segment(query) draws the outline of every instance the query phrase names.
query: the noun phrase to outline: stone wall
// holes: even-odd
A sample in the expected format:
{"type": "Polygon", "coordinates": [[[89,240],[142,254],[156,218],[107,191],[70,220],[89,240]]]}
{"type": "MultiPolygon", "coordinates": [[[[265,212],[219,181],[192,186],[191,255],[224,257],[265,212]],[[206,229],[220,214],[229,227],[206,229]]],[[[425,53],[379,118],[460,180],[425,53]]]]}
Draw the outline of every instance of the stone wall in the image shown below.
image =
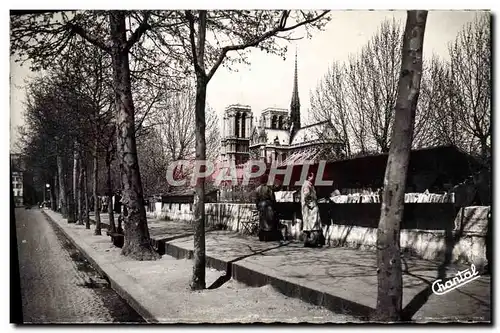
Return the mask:
{"type": "MultiPolygon", "coordinates": [[[[252,212],[255,208],[254,204],[219,203],[218,203],[205,203],[206,225],[209,226],[218,226],[228,230],[239,231],[241,230],[241,222],[253,220],[252,212]]],[[[156,211],[154,217],[158,219],[179,220],[191,220],[193,217],[193,204],[179,204],[157,203],[156,211]]]]}
{"type": "Polygon", "coordinates": [[[187,221],[193,218],[193,203],[167,203],[155,202],[155,211],[153,215],[155,219],[178,220],[185,220],[187,221]]]}
{"type": "MultiPolygon", "coordinates": [[[[489,207],[484,206],[462,208],[454,220],[455,228],[444,230],[401,229],[400,243],[402,248],[425,259],[432,260],[436,259],[443,260],[448,251],[452,261],[460,261],[466,263],[473,263],[479,267],[486,264],[486,239],[489,207]]],[[[348,225],[332,224],[324,227],[324,234],[330,246],[344,246],[353,248],[370,249],[375,250],[377,233],[377,228],[348,225]]],[[[294,231],[297,235],[300,229],[297,222],[294,231]]]]}
{"type": "MultiPolygon", "coordinates": [[[[481,266],[486,263],[486,238],[488,223],[489,206],[473,206],[459,209],[457,213],[449,207],[443,204],[406,204],[405,209],[405,220],[401,233],[401,247],[425,259],[443,259],[447,253],[451,255],[451,260],[474,264],[481,266]]],[[[373,215],[380,211],[380,206],[375,204],[360,204],[350,207],[346,205],[335,205],[332,209],[332,221],[325,223],[323,230],[328,245],[365,249],[375,249],[377,228],[373,215]]],[[[252,213],[255,208],[255,204],[213,203],[206,203],[206,210],[207,225],[239,232],[243,231],[240,223],[254,219],[252,213]]],[[[160,203],[155,214],[155,218],[164,218],[180,220],[192,220],[192,204],[163,204],[160,211],[160,203]]],[[[290,234],[295,238],[299,238],[301,227],[300,218],[292,219],[293,211],[297,208],[295,203],[286,203],[285,212],[286,220],[280,220],[287,225],[290,234]]]]}

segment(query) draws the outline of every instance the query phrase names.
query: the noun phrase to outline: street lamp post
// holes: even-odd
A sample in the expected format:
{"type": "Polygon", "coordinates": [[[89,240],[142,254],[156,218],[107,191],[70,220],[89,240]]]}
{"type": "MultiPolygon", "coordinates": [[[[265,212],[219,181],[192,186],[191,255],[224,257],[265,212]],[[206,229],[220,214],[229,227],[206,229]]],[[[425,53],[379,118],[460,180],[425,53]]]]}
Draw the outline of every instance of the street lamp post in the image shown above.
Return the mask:
{"type": "Polygon", "coordinates": [[[46,198],[46,191],[48,191],[49,192],[49,196],[50,194],[50,184],[46,183],[45,186],[43,194],[43,206],[45,206],[46,198]]]}

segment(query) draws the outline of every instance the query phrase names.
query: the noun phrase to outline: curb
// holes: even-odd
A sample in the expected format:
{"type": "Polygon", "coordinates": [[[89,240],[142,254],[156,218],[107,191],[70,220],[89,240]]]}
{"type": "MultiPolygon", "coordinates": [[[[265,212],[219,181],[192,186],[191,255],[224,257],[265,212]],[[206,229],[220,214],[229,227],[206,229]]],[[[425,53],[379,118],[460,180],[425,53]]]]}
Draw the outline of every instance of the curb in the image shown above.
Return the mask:
{"type": "MultiPolygon", "coordinates": [[[[206,255],[206,267],[213,268],[217,270],[226,272],[226,278],[232,278],[237,281],[253,287],[260,287],[269,284],[274,287],[277,291],[289,297],[300,299],[308,303],[324,307],[336,313],[351,315],[363,320],[368,319],[374,310],[373,308],[312,288],[295,283],[284,278],[276,277],[270,275],[262,272],[247,263],[243,265],[239,263],[220,259],[206,255]]],[[[75,239],[46,213],[42,211],[43,215],[64,234],[67,238],[87,259],[110,283],[112,289],[116,291],[125,301],[149,323],[158,323],[160,322],[151,310],[145,308],[137,298],[132,295],[117,281],[118,279],[127,280],[127,285],[134,285],[135,291],[139,291],[143,288],[136,282],[122,273],[111,264],[104,263],[98,264],[89,253],[92,249],[86,249],[75,241],[75,239]]],[[[162,252],[177,259],[193,259],[194,255],[193,250],[186,249],[170,243],[168,241],[151,239],[163,250],[162,252]]]]}
{"type": "MultiPolygon", "coordinates": [[[[227,261],[206,255],[206,267],[226,271],[226,278],[230,277],[237,281],[253,287],[260,287],[269,284],[281,293],[289,297],[300,299],[308,303],[324,307],[335,313],[340,313],[354,316],[362,320],[369,319],[373,313],[374,309],[370,307],[315,289],[298,284],[283,278],[275,277],[259,271],[258,268],[250,268],[248,262],[244,265],[235,262],[227,261]]],[[[190,250],[165,242],[165,254],[169,255],[178,259],[192,259],[194,254],[193,250],[190,250]]]]}
{"type": "Polygon", "coordinates": [[[100,263],[96,262],[89,253],[91,249],[85,249],[86,245],[81,245],[65,230],[44,211],[42,213],[47,220],[54,226],[73,244],[98,272],[104,276],[109,282],[112,289],[121,297],[148,323],[159,323],[159,321],[152,311],[143,306],[139,300],[128,292],[122,285],[124,280],[129,284],[133,284],[136,292],[143,291],[143,288],[136,282],[121,272],[112,264],[100,263]],[[116,280],[121,280],[121,282],[116,280]]]}

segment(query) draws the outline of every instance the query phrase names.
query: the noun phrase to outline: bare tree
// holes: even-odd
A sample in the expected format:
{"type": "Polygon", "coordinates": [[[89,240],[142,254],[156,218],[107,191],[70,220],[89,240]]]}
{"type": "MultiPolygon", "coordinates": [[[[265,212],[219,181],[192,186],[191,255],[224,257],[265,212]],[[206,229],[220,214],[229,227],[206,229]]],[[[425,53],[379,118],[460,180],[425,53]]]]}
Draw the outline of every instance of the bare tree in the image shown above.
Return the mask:
{"type": "MultiPolygon", "coordinates": [[[[401,57],[401,45],[402,31],[400,22],[387,20],[382,22],[379,29],[359,54],[352,54],[346,64],[334,62],[317,86],[311,97],[312,120],[316,122],[330,120],[337,129],[339,138],[344,145],[344,152],[347,157],[359,154],[363,155],[373,152],[387,152],[390,142],[389,134],[391,129],[401,57]]],[[[459,131],[451,109],[451,80],[449,76],[449,65],[434,55],[428,62],[424,62],[425,69],[422,76],[421,91],[415,121],[412,148],[423,148],[443,144],[451,144],[460,145],[464,135],[459,131]]]]}
{"type": "Polygon", "coordinates": [[[489,15],[483,14],[478,16],[471,22],[467,23],[459,33],[455,41],[449,46],[450,58],[449,62],[434,55],[427,65],[427,71],[423,74],[413,143],[415,148],[439,145],[453,145],[468,153],[479,156],[486,161],[490,155],[491,125],[491,107],[490,103],[491,95],[491,48],[489,15]]]}
{"type": "Polygon", "coordinates": [[[346,71],[344,66],[338,62],[334,62],[317,87],[311,97],[311,114],[314,122],[330,120],[334,126],[337,125],[338,138],[343,144],[344,156],[351,157],[351,141],[354,136],[352,125],[353,120],[351,114],[352,111],[348,104],[347,98],[345,90],[346,86],[345,73],[346,71]]]}
{"type": "Polygon", "coordinates": [[[434,146],[456,144],[459,133],[456,129],[456,125],[453,121],[451,112],[449,112],[451,107],[448,91],[450,88],[448,75],[449,69],[448,65],[437,56],[433,56],[430,61],[424,64],[424,71],[422,75],[420,93],[417,108],[412,145],[413,148],[424,148],[434,146]]]}
{"type": "MultiPolygon", "coordinates": [[[[81,130],[74,144],[74,164],[73,181],[75,193],[75,198],[80,195],[80,188],[75,187],[81,169],[78,164],[84,163],[81,157],[85,152],[90,152],[91,160],[93,165],[92,180],[93,199],[96,204],[99,200],[99,179],[98,175],[99,167],[99,161],[102,151],[108,148],[108,139],[103,134],[110,124],[114,125],[114,119],[112,111],[112,89],[110,79],[111,75],[110,66],[110,60],[106,55],[105,51],[87,44],[82,41],[82,45],[75,47],[71,58],[66,61],[66,66],[71,66],[71,78],[78,83],[78,92],[81,99],[86,102],[84,106],[79,103],[75,103],[74,107],[77,111],[80,119],[80,126],[81,130]]],[[[94,205],[95,235],[101,235],[101,223],[99,205],[94,205]]],[[[80,225],[84,222],[79,220],[80,225]]]]}
{"type": "MultiPolygon", "coordinates": [[[[194,159],[195,153],[195,92],[189,85],[184,90],[170,93],[158,106],[161,110],[152,121],[157,124],[164,143],[168,160],[172,161],[186,159],[194,159]]],[[[208,106],[206,111],[207,153],[209,159],[215,159],[219,152],[218,148],[220,144],[219,123],[217,116],[213,109],[208,106]]]]}
{"type": "Polygon", "coordinates": [[[150,128],[147,132],[140,136],[137,147],[140,166],[141,170],[143,170],[143,181],[144,193],[149,196],[154,195],[161,194],[167,191],[169,185],[167,181],[166,175],[168,163],[167,155],[165,151],[165,145],[158,131],[154,128],[150,128]]]}
{"type": "Polygon", "coordinates": [[[419,95],[423,64],[422,56],[424,35],[427,18],[427,11],[408,11],[402,49],[402,58],[395,109],[395,115],[390,148],[384,180],[384,186],[382,198],[381,215],[377,232],[377,267],[378,289],[376,316],[379,321],[397,321],[401,320],[403,287],[402,282],[402,267],[400,249],[400,228],[403,217],[406,182],[417,104],[419,95]]]}
{"type": "Polygon", "coordinates": [[[486,161],[491,154],[491,29],[490,14],[481,14],[475,18],[473,22],[467,23],[460,32],[455,41],[449,46],[450,58],[450,77],[451,89],[449,89],[451,104],[450,110],[457,125],[457,130],[463,132],[470,140],[461,143],[466,146],[472,147],[472,151],[486,161]]]}
{"type": "Polygon", "coordinates": [[[377,31],[359,53],[350,55],[346,64],[335,62],[318,85],[311,98],[312,113],[314,121],[329,120],[337,127],[339,138],[343,143],[345,156],[350,156],[356,153],[363,155],[372,152],[388,152],[390,144],[390,136],[392,125],[398,78],[401,61],[401,49],[402,31],[401,24],[394,19],[383,21],[377,31]]]}
{"type": "MultiPolygon", "coordinates": [[[[27,97],[25,118],[26,126],[23,132],[24,150],[27,156],[34,157],[30,160],[40,166],[44,165],[45,172],[54,175],[57,164],[58,183],[60,206],[64,215],[68,218],[68,222],[74,222],[78,212],[76,203],[78,198],[78,186],[74,186],[73,191],[69,190],[72,186],[68,186],[70,175],[70,162],[78,151],[72,144],[81,137],[88,134],[86,127],[80,116],[85,113],[86,108],[78,109],[76,105],[86,105],[79,93],[79,86],[68,67],[59,67],[46,73],[45,76],[36,79],[27,86],[27,97]]],[[[53,183],[46,176],[46,182],[53,183]]],[[[57,189],[54,183],[53,192],[57,189]]]]}
{"type": "Polygon", "coordinates": [[[351,107],[356,116],[351,125],[355,130],[355,135],[360,142],[358,145],[362,151],[375,149],[384,153],[389,151],[390,141],[390,134],[392,129],[393,113],[396,97],[399,72],[401,61],[401,49],[402,31],[400,23],[393,19],[392,21],[386,20],[382,22],[377,32],[363,48],[358,56],[350,58],[347,68],[347,89],[351,107]]]}

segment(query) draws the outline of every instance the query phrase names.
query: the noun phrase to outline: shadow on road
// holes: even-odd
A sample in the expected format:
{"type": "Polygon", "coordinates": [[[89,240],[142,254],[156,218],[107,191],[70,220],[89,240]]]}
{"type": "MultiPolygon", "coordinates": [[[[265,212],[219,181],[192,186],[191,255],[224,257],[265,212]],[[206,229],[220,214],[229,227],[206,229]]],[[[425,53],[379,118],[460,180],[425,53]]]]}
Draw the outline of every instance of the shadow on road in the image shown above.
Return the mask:
{"type": "Polygon", "coordinates": [[[455,246],[463,235],[463,231],[465,226],[469,221],[465,219],[465,212],[463,212],[461,216],[460,224],[457,230],[455,230],[456,226],[454,224],[448,223],[445,232],[445,243],[444,258],[441,264],[439,265],[436,278],[430,281],[414,274],[410,273],[408,267],[406,260],[402,257],[403,264],[404,266],[403,273],[416,278],[427,284],[427,287],[417,294],[406,306],[403,310],[402,317],[404,321],[411,321],[412,318],[418,311],[428,300],[433,293],[432,288],[432,283],[439,279],[446,281],[446,272],[449,266],[452,262],[452,254],[455,246]]]}
{"type": "Polygon", "coordinates": [[[227,262],[226,269],[226,274],[218,278],[212,285],[207,288],[210,289],[216,289],[220,287],[230,280],[232,276],[232,264],[234,263],[250,257],[264,253],[268,251],[276,249],[285,246],[289,245],[287,243],[285,244],[280,244],[280,245],[269,248],[263,250],[257,251],[253,250],[248,244],[247,247],[253,252],[250,254],[244,255],[227,262]]]}

